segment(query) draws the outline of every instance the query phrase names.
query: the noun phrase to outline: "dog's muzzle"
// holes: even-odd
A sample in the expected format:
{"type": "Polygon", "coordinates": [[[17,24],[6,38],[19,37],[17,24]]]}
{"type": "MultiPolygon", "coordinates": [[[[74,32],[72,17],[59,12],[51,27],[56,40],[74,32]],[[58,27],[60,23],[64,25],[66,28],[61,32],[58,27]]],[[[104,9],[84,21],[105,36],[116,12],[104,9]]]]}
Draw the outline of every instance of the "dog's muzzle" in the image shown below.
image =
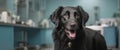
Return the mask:
{"type": "Polygon", "coordinates": [[[75,23],[75,19],[74,21],[72,20],[67,23],[65,24],[67,24],[65,29],[65,33],[66,32],[69,39],[74,40],[76,36],[76,31],[78,28],[78,26],[76,22],[75,23]]]}

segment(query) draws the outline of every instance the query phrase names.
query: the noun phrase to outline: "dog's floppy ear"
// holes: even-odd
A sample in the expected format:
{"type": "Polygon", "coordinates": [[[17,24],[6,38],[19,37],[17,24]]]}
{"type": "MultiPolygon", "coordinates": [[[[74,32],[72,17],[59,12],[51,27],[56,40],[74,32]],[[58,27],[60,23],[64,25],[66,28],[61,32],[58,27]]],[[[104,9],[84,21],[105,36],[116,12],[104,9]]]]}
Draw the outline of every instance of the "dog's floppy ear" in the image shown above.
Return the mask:
{"type": "Polygon", "coordinates": [[[60,21],[60,15],[63,9],[63,7],[61,6],[59,7],[50,15],[50,19],[54,24],[58,26],[60,21]]]}
{"type": "Polygon", "coordinates": [[[89,17],[88,13],[84,11],[82,7],[78,6],[77,7],[77,8],[81,17],[82,17],[82,25],[85,26],[86,22],[87,22],[89,17]]]}

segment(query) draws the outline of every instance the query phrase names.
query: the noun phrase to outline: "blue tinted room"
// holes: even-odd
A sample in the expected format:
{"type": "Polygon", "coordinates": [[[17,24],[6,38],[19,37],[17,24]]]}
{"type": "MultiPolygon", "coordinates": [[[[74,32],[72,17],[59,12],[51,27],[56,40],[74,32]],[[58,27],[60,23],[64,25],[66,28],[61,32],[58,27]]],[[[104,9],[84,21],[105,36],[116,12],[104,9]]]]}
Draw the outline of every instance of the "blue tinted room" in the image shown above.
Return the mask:
{"type": "Polygon", "coordinates": [[[80,6],[89,14],[89,18],[85,26],[87,28],[89,28],[100,32],[100,33],[104,38],[106,42],[107,48],[109,50],[120,50],[120,0],[0,0],[0,50],[54,50],[54,42],[52,37],[52,33],[56,25],[52,23],[49,17],[58,7],[63,6],[61,7],[70,6],[75,7],[80,6]]]}

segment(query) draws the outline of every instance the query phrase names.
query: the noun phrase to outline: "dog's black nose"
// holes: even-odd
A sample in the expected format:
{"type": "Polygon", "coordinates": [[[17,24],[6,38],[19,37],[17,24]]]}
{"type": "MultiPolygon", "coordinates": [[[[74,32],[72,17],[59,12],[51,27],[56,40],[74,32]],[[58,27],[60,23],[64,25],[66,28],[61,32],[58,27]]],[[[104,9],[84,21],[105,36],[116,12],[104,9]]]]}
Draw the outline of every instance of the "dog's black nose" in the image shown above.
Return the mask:
{"type": "Polygon", "coordinates": [[[75,23],[71,23],[70,25],[71,27],[75,27],[76,24],[75,23]]]}

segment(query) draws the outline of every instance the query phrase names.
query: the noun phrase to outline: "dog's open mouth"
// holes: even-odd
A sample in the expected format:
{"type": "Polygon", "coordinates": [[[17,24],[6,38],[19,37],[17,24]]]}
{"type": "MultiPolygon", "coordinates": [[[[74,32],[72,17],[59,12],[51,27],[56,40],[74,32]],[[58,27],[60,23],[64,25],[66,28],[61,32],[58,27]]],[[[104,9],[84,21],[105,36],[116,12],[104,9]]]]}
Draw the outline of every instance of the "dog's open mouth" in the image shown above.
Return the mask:
{"type": "Polygon", "coordinates": [[[76,31],[74,30],[65,30],[67,34],[68,38],[72,40],[75,39],[76,35],[76,31]]]}

